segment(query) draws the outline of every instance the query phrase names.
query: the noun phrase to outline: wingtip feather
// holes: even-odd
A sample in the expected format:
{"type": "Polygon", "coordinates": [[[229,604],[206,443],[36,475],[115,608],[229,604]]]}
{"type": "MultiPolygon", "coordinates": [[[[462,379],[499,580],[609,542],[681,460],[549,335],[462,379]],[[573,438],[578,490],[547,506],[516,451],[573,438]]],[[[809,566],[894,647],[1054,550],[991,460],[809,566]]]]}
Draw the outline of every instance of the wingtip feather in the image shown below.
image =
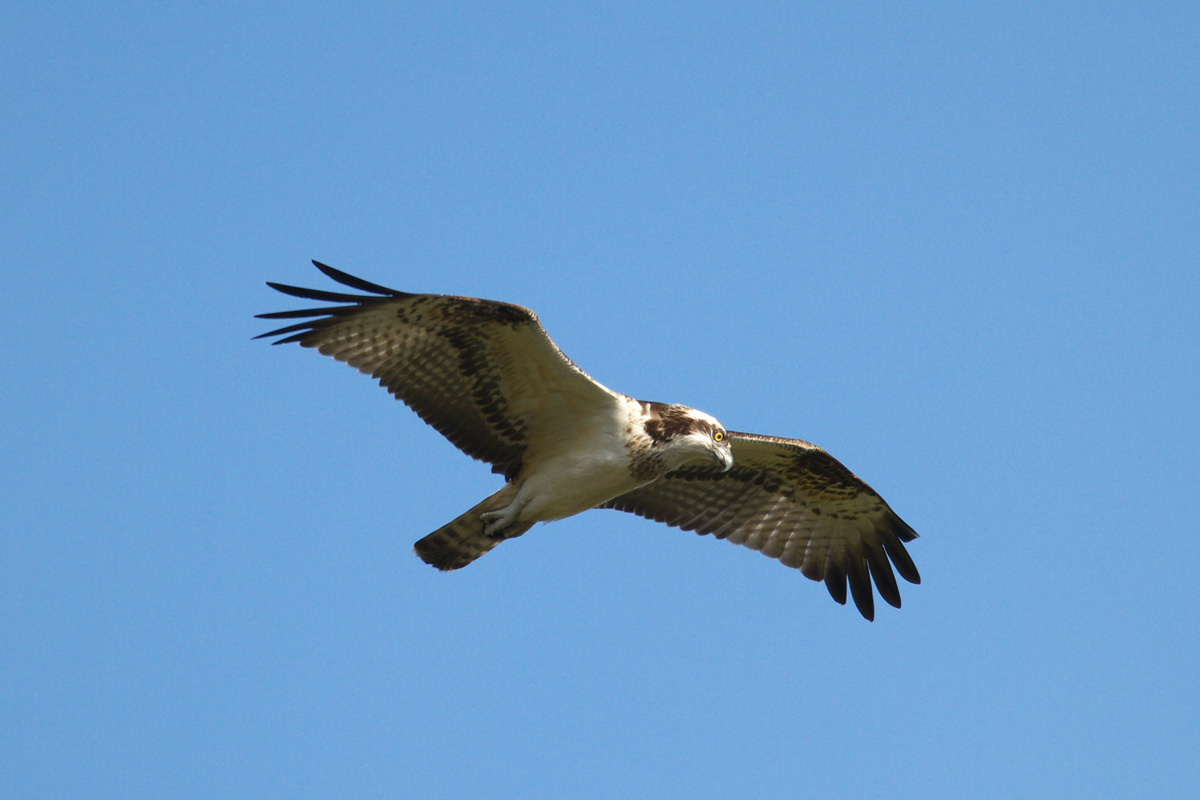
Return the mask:
{"type": "Polygon", "coordinates": [[[875,585],[881,597],[890,605],[895,608],[901,608],[901,596],[891,567],[885,555],[881,549],[875,557],[871,558],[868,562],[871,574],[874,579],[875,585]]]}
{"type": "Polygon", "coordinates": [[[295,333],[299,332],[301,336],[313,330],[313,323],[309,321],[290,325],[267,332],[255,338],[261,338],[295,333]]]}
{"type": "Polygon", "coordinates": [[[861,559],[851,563],[851,568],[846,571],[851,595],[857,608],[864,618],[872,622],[874,618],[874,604],[872,588],[866,561],[861,559]]]}
{"type": "Polygon", "coordinates": [[[360,304],[377,298],[374,298],[351,294],[312,289],[273,282],[267,282],[268,286],[284,294],[305,299],[316,300],[325,302],[348,303],[360,304]]]}
{"type": "Polygon", "coordinates": [[[894,565],[896,570],[907,582],[920,585],[921,580],[917,568],[911,557],[898,537],[894,539],[890,536],[885,535],[882,540],[883,547],[894,565]]]}
{"type": "Polygon", "coordinates": [[[385,296],[399,297],[405,294],[396,290],[373,283],[349,274],[313,259],[312,264],[328,277],[337,282],[358,290],[385,296]]]}
{"type": "Polygon", "coordinates": [[[831,596],[838,604],[845,605],[847,600],[846,574],[838,565],[830,563],[826,565],[824,581],[825,585],[831,596]]]}
{"type": "Polygon", "coordinates": [[[901,518],[892,511],[893,531],[900,540],[904,542],[912,541],[919,538],[919,534],[901,518]]]}

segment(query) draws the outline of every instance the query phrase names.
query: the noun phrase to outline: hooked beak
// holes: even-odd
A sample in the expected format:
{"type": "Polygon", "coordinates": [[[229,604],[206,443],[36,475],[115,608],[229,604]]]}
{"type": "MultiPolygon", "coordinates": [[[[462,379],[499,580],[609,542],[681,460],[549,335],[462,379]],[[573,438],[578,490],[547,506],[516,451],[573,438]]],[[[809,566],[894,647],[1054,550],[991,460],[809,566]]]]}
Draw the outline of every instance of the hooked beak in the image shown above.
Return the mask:
{"type": "Polygon", "coordinates": [[[732,454],[728,449],[716,449],[716,455],[718,460],[723,467],[722,472],[729,472],[734,465],[734,462],[732,454]]]}

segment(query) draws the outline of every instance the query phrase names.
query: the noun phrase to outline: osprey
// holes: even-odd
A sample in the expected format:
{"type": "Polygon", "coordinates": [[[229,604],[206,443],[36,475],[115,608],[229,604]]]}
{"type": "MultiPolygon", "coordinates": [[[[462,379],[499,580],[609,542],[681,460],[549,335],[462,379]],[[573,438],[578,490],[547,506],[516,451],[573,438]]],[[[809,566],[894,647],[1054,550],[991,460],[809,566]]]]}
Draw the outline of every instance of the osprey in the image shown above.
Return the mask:
{"type": "Polygon", "coordinates": [[[376,285],[314,261],[323,274],[366,295],[308,289],[267,282],[284,294],[338,305],[257,315],[269,319],[305,319],[261,335],[314,348],[373,377],[467,455],[490,464],[506,485],[459,517],[419,540],[414,551],[427,563],[442,570],[459,569],[539,522],[558,520],[592,508],[616,509],[749,547],[823,582],[836,602],[846,603],[848,586],[859,612],[870,621],[875,616],[871,577],[883,599],[898,609],[902,603],[892,566],[907,582],[920,583],[918,571],[902,544],[918,536],[877,493],[825,451],[805,441],[729,431],[710,415],[683,405],[641,401],[610,390],[589,377],[558,349],[532,311],[516,305],[466,297],[405,293],[376,285]]]}

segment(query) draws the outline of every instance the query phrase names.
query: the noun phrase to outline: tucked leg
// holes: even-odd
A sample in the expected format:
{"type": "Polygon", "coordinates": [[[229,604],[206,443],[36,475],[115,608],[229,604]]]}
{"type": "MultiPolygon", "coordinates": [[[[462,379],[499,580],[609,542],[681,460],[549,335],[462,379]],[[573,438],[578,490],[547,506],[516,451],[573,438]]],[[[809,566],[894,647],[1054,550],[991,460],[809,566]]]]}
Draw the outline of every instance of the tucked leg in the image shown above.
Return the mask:
{"type": "Polygon", "coordinates": [[[504,534],[504,530],[517,521],[520,513],[527,501],[522,499],[519,495],[507,506],[501,509],[481,513],[480,518],[484,523],[484,534],[496,538],[507,538],[504,534]]]}

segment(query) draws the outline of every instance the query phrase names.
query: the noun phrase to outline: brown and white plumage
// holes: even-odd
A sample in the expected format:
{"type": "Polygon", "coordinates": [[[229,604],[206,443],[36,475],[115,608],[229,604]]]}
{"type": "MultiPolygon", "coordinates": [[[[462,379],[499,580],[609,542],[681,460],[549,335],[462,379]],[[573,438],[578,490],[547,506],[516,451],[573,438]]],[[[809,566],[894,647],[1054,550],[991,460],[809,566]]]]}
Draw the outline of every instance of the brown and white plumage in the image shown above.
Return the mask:
{"type": "Polygon", "coordinates": [[[682,529],[707,534],[756,550],[800,571],[813,580],[824,581],[835,601],[845,604],[848,582],[857,607],[870,620],[873,616],[872,576],[884,600],[900,608],[900,595],[889,558],[903,578],[913,583],[921,582],[917,570],[902,543],[918,537],[869,486],[823,450],[807,442],[728,431],[735,466],[728,472],[707,464],[685,465],[658,479],[606,502],[603,507],[629,512],[682,529]]]}
{"type": "Polygon", "coordinates": [[[873,618],[872,578],[886,602],[899,608],[900,598],[891,563],[908,582],[920,583],[917,571],[902,544],[917,536],[872,489],[824,451],[807,442],[726,431],[713,417],[684,406],[642,402],[607,389],[582,372],[554,344],[531,311],[517,305],[463,297],[403,293],[373,284],[314,261],[327,276],[366,295],[321,291],[269,283],[285,294],[337,305],[259,315],[264,318],[305,320],[261,335],[314,348],[371,375],[469,456],[487,462],[507,480],[503,488],[416,544],[417,555],[440,569],[457,569],[541,521],[560,519],[593,507],[613,508],[741,544],[778,559],[812,579],[824,581],[835,601],[845,604],[848,588],[863,616],[873,618]]]}

